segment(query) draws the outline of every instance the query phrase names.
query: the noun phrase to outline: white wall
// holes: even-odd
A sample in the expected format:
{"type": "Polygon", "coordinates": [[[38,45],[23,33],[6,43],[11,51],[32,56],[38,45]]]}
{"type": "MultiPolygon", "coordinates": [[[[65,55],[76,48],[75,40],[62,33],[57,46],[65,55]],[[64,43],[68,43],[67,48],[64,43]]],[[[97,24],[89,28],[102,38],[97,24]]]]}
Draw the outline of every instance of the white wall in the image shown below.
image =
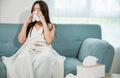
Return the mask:
{"type": "Polygon", "coordinates": [[[0,0],[0,23],[23,23],[23,22],[28,14],[30,13],[30,8],[31,10],[32,5],[35,0],[0,0]]]}
{"type": "Polygon", "coordinates": [[[120,66],[120,60],[119,62],[120,58],[120,24],[116,24],[112,23],[114,24],[104,24],[106,25],[102,24],[102,32],[103,36],[102,36],[104,40],[108,41],[111,45],[112,43],[113,48],[114,46],[115,52],[114,59],[113,60],[112,67],[110,72],[112,73],[116,73],[120,74],[120,68],[119,70],[120,66]]]}

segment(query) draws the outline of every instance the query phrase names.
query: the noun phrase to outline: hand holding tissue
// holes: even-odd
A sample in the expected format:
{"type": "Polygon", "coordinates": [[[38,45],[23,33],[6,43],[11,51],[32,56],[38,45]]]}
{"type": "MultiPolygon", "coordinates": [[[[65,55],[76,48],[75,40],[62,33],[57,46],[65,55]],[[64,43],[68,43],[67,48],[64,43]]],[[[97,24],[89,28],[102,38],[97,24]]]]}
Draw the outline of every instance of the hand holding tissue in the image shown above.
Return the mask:
{"type": "Polygon", "coordinates": [[[77,77],[82,78],[100,78],[105,76],[105,65],[101,64],[97,64],[98,59],[96,57],[92,56],[88,56],[84,59],[83,64],[84,65],[81,65],[77,66],[77,77]]]}
{"type": "Polygon", "coordinates": [[[40,21],[40,17],[37,15],[38,11],[35,11],[33,15],[32,22],[39,21],[40,21]]]}

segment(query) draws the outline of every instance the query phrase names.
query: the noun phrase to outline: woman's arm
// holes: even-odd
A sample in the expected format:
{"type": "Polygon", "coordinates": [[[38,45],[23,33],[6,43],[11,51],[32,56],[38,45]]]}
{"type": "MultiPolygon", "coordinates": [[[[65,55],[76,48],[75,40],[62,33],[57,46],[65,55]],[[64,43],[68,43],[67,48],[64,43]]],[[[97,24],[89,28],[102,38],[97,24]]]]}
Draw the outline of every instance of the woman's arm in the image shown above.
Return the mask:
{"type": "Polygon", "coordinates": [[[50,24],[50,26],[48,27],[44,17],[41,11],[39,11],[38,14],[40,18],[40,20],[42,23],[44,31],[44,36],[47,43],[47,44],[51,44],[52,43],[54,39],[55,27],[54,25],[50,24]],[[49,27],[50,27],[50,28],[49,29],[49,27]]]}
{"type": "Polygon", "coordinates": [[[47,44],[51,44],[53,42],[55,33],[55,26],[51,24],[50,25],[49,27],[51,28],[49,29],[46,23],[43,24],[44,32],[44,36],[47,43],[47,44]]]}
{"type": "Polygon", "coordinates": [[[29,15],[25,21],[21,30],[18,35],[18,40],[20,43],[24,43],[26,40],[26,32],[28,24],[31,22],[32,17],[33,13],[29,15]]]}
{"type": "Polygon", "coordinates": [[[18,40],[20,43],[24,43],[26,39],[26,35],[27,25],[29,24],[25,23],[24,23],[22,28],[18,35],[18,40]]]}

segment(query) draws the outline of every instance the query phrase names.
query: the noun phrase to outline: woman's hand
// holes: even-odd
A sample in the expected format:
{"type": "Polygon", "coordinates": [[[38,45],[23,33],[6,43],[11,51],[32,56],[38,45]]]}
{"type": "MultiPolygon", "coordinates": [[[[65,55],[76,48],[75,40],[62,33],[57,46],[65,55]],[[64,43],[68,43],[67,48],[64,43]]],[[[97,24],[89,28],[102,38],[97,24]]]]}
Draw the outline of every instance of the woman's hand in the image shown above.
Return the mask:
{"type": "Polygon", "coordinates": [[[32,20],[33,14],[35,13],[32,13],[26,18],[25,23],[25,24],[29,24],[32,20]]]}
{"type": "Polygon", "coordinates": [[[42,24],[46,23],[45,18],[42,13],[41,11],[37,11],[39,12],[37,13],[39,17],[42,24]]]}

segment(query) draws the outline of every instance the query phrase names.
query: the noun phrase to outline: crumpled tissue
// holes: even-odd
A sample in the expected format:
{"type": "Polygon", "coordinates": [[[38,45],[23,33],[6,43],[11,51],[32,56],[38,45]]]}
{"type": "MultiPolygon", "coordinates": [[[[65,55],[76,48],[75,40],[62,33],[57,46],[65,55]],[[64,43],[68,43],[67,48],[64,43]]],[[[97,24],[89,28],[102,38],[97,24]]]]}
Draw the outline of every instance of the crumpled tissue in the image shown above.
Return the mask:
{"type": "Polygon", "coordinates": [[[92,66],[97,65],[97,63],[98,59],[96,57],[92,56],[88,56],[84,59],[83,64],[85,66],[92,66]]]}
{"type": "Polygon", "coordinates": [[[79,78],[71,73],[68,74],[68,76],[67,74],[65,78],[79,78]]]}
{"type": "Polygon", "coordinates": [[[40,21],[40,19],[38,15],[37,14],[38,11],[34,11],[36,12],[33,14],[32,22],[39,21],[40,21]]]}

